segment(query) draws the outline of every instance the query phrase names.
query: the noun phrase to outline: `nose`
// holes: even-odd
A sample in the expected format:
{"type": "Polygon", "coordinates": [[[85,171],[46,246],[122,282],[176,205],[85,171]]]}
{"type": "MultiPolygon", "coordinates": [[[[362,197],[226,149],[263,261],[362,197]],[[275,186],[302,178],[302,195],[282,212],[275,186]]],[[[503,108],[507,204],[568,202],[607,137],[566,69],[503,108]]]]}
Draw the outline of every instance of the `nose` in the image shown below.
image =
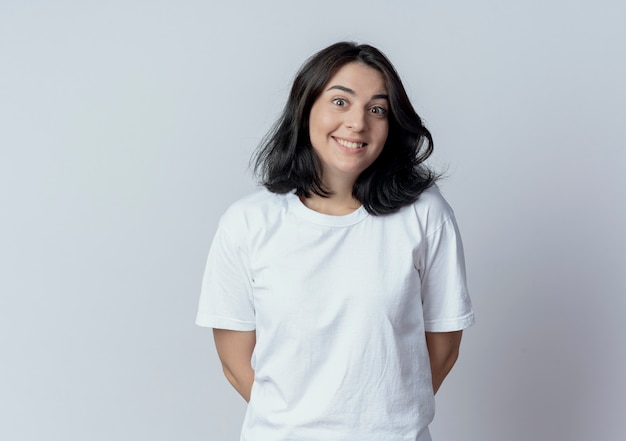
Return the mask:
{"type": "Polygon", "coordinates": [[[366,114],[364,110],[358,109],[351,109],[351,111],[346,115],[346,119],[345,123],[347,128],[351,129],[352,131],[359,132],[365,130],[367,127],[366,114]]]}

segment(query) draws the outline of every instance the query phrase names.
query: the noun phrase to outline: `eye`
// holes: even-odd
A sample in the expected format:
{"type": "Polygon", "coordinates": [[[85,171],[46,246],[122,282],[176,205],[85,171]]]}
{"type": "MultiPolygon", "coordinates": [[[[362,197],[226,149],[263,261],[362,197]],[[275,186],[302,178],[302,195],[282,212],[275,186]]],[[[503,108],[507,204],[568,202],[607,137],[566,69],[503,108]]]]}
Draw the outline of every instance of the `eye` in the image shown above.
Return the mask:
{"type": "Polygon", "coordinates": [[[331,102],[333,103],[331,104],[341,107],[343,107],[347,105],[347,101],[345,99],[341,98],[334,98],[331,102]]]}
{"type": "Polygon", "coordinates": [[[374,107],[370,108],[370,113],[377,115],[382,116],[386,115],[387,111],[384,107],[380,106],[372,106],[374,107]]]}

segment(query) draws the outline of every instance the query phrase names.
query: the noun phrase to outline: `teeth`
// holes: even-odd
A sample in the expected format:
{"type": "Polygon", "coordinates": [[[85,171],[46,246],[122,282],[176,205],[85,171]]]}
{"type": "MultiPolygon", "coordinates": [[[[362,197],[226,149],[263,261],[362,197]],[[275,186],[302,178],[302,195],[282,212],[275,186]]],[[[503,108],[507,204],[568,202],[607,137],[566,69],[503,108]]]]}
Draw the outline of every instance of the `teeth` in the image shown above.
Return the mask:
{"type": "Polygon", "coordinates": [[[354,149],[361,148],[366,144],[364,143],[357,143],[348,141],[338,138],[336,138],[337,142],[341,145],[347,148],[354,149]]]}

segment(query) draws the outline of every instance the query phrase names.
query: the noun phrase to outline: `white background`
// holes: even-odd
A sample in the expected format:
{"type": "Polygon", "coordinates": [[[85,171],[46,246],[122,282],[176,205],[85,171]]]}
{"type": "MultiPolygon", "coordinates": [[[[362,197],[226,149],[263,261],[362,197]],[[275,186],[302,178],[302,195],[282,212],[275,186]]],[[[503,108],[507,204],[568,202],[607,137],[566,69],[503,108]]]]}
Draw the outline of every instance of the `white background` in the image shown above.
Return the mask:
{"type": "Polygon", "coordinates": [[[249,155],[281,111],[295,71],[309,55],[335,41],[346,39],[375,44],[393,60],[415,105],[436,138],[432,164],[449,172],[441,188],[455,209],[465,240],[470,285],[478,324],[465,333],[460,361],[438,395],[438,413],[431,429],[435,440],[508,441],[545,440],[622,440],[626,431],[626,347],[624,326],[626,307],[626,190],[625,165],[626,37],[623,25],[626,7],[622,1],[333,1],[214,2],[197,0],[125,1],[1,1],[0,12],[0,440],[237,440],[245,405],[222,377],[209,330],[193,326],[205,257],[219,216],[229,203],[256,188],[247,167],[249,155]]]}

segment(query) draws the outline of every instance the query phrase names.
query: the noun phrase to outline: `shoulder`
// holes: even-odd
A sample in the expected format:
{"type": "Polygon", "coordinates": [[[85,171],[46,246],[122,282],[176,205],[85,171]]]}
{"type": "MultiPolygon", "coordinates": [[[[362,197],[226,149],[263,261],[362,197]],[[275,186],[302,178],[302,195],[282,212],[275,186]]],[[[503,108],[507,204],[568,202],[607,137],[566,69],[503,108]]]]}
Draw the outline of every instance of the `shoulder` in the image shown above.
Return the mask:
{"type": "Polygon", "coordinates": [[[423,232],[428,235],[432,232],[437,230],[445,224],[449,222],[455,222],[453,209],[446,200],[437,186],[433,185],[422,192],[417,201],[408,206],[404,207],[400,212],[401,213],[420,225],[423,232]]]}
{"type": "Polygon", "coordinates": [[[267,224],[275,217],[286,209],[288,202],[289,194],[279,194],[273,193],[264,188],[262,188],[236,201],[228,207],[220,219],[219,226],[228,230],[235,229],[249,229],[251,226],[267,224]]]}
{"type": "Polygon", "coordinates": [[[417,201],[412,204],[413,209],[418,212],[423,212],[435,214],[439,216],[445,216],[454,214],[452,208],[442,194],[440,190],[436,185],[432,185],[432,186],[423,191],[417,201]]]}

